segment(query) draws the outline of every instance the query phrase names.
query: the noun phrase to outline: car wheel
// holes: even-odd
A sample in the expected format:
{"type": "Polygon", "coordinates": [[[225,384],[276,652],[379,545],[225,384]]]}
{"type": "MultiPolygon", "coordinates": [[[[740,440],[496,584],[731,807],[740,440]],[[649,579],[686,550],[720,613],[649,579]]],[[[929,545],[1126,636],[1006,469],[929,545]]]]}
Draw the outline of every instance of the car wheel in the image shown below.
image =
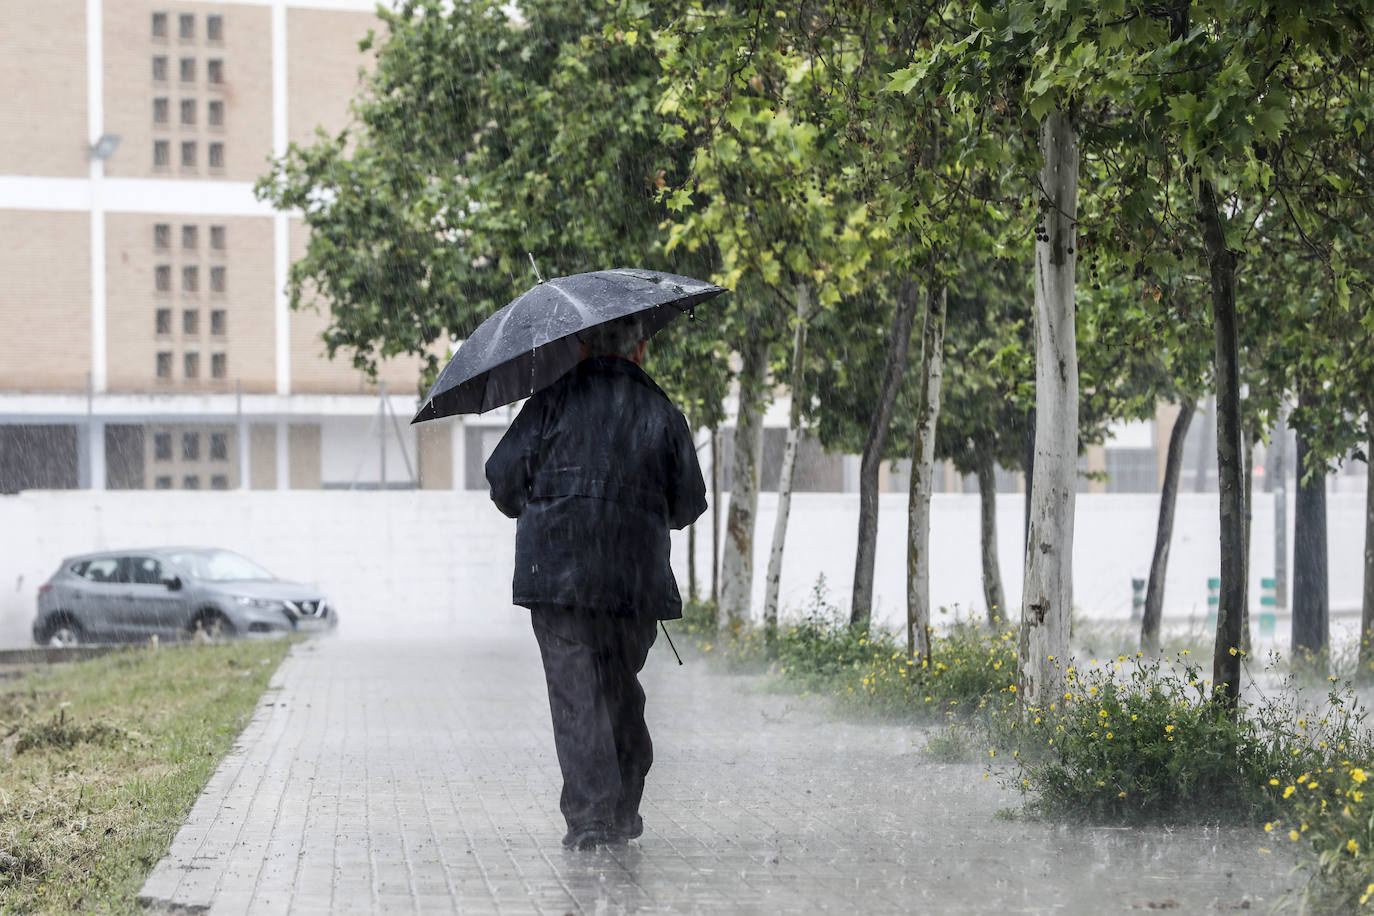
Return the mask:
{"type": "Polygon", "coordinates": [[[218,612],[209,612],[197,618],[192,625],[191,630],[192,637],[198,640],[213,643],[219,643],[231,638],[235,635],[235,629],[232,623],[222,614],[218,612]]]}
{"type": "Polygon", "coordinates": [[[48,625],[45,644],[54,647],[67,647],[79,645],[83,642],[83,635],[81,629],[75,622],[68,619],[60,619],[48,625]]]}

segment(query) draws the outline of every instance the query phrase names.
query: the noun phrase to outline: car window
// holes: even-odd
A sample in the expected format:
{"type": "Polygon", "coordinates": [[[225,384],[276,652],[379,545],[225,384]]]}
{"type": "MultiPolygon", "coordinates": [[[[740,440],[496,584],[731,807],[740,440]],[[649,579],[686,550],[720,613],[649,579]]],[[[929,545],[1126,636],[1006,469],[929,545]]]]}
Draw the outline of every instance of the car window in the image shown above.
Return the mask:
{"type": "Polygon", "coordinates": [[[127,563],[126,581],[136,584],[162,584],[165,578],[162,571],[162,564],[157,559],[149,557],[134,556],[126,558],[127,563]]]}
{"type": "Polygon", "coordinates": [[[72,570],[87,579],[96,582],[119,582],[119,558],[108,557],[95,559],[84,562],[72,570]]]}

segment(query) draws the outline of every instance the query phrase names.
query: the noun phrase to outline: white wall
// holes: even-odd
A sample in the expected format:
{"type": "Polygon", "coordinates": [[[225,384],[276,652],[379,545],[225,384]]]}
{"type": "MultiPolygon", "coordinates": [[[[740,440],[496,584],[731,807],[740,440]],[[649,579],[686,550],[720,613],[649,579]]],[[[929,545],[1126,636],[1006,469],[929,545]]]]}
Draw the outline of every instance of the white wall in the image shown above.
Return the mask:
{"type": "MultiPolygon", "coordinates": [[[[344,636],[412,635],[429,631],[452,633],[528,627],[527,618],[509,604],[515,524],[494,510],[483,491],[227,491],[47,491],[0,497],[0,647],[28,644],[37,588],[66,556],[93,550],[176,544],[221,546],[243,552],[283,577],[319,583],[341,609],[344,636]]],[[[1075,603],[1084,617],[1126,620],[1130,612],[1131,576],[1145,576],[1150,558],[1158,496],[1130,494],[1079,494],[1075,544],[1075,603]]],[[[818,573],[825,573],[832,602],[847,608],[855,546],[857,494],[794,494],[782,589],[783,605],[799,609],[807,600],[818,573]]],[[[982,615],[977,495],[937,494],[933,501],[932,596],[935,604],[982,615]]],[[[1218,569],[1216,494],[1180,494],[1165,608],[1166,616],[1205,615],[1206,579],[1218,569]]],[[[1331,494],[1328,499],[1332,609],[1358,608],[1364,535],[1364,495],[1331,494]]],[[[875,589],[876,619],[896,626],[905,615],[905,495],[882,495],[875,589]]],[[[999,547],[1008,604],[1019,609],[1022,501],[1011,495],[999,501],[999,547]]],[[[1253,523],[1252,597],[1259,594],[1259,577],[1272,575],[1273,499],[1257,500],[1253,523]]],[[[709,590],[710,515],[698,525],[699,586],[709,590]]],[[[757,543],[769,543],[777,497],[761,494],[757,543]]],[[[674,559],[685,584],[685,531],[674,534],[674,559]]],[[[766,551],[758,551],[755,614],[761,608],[766,551]]]]}
{"type": "MultiPolygon", "coordinates": [[[[1077,494],[1074,555],[1074,606],[1083,618],[1128,620],[1131,612],[1131,578],[1148,578],[1159,502],[1156,494],[1077,494]]],[[[781,602],[784,608],[807,605],[818,575],[824,574],[831,602],[848,610],[857,540],[857,494],[794,494],[782,573],[781,602]]],[[[978,494],[935,494],[932,501],[931,596],[933,607],[947,607],[951,613],[983,615],[978,494]]],[[[1217,494],[1182,493],[1178,497],[1164,604],[1166,618],[1205,617],[1208,579],[1220,573],[1217,494]]],[[[1329,493],[1328,498],[1330,605],[1333,611],[1358,609],[1362,595],[1365,495],[1329,493]]],[[[892,627],[905,626],[906,494],[881,494],[875,571],[874,618],[892,627]]],[[[1006,493],[998,499],[998,548],[1005,595],[1013,620],[1020,615],[1024,497],[1006,493]]],[[[1250,575],[1251,605],[1258,612],[1261,578],[1274,576],[1274,497],[1262,493],[1253,509],[1250,575]]],[[[760,497],[755,544],[769,545],[776,512],[776,493],[762,493],[760,497]]],[[[710,516],[704,516],[698,533],[699,577],[703,591],[709,591],[710,516]]],[[[757,550],[753,613],[761,615],[768,551],[757,550]]],[[[1288,514],[1288,569],[1291,582],[1294,506],[1290,495],[1288,514]]]]}

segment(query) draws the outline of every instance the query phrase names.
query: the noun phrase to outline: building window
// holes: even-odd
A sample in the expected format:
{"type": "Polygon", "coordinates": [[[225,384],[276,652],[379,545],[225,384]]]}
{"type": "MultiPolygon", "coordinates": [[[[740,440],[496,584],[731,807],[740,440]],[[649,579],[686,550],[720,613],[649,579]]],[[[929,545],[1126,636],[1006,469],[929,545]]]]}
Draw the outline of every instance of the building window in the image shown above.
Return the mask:
{"type": "Polygon", "coordinates": [[[210,335],[221,336],[226,333],[226,311],[222,309],[211,310],[210,319],[210,335]]]}
{"type": "Polygon", "coordinates": [[[226,461],[228,458],[228,445],[227,434],[223,433],[210,433],[209,459],[213,461],[226,461]]]}
{"type": "Polygon", "coordinates": [[[224,83],[223,66],[223,60],[219,59],[209,59],[207,66],[207,80],[210,84],[216,85],[224,83]]]}
{"type": "Polygon", "coordinates": [[[184,354],[184,377],[187,379],[197,379],[199,376],[199,354],[195,352],[189,352],[184,354]]]}
{"type": "Polygon", "coordinates": [[[168,16],[166,12],[152,12],[151,33],[153,39],[165,39],[168,34],[168,16]]]}
{"type": "Polygon", "coordinates": [[[167,379],[171,377],[172,367],[172,353],[163,351],[156,354],[156,377],[160,379],[167,379]]]}
{"type": "Polygon", "coordinates": [[[207,40],[214,42],[218,42],[223,40],[223,17],[219,15],[207,15],[206,27],[207,40]]]}
{"type": "Polygon", "coordinates": [[[167,475],[160,475],[155,478],[154,484],[154,488],[160,490],[171,490],[172,478],[167,475]]]}
{"type": "Polygon", "coordinates": [[[196,164],[196,143],[193,141],[185,141],[181,143],[181,165],[184,167],[193,168],[196,164]]]}
{"type": "Polygon", "coordinates": [[[207,103],[207,122],[210,126],[215,127],[223,126],[224,120],[224,104],[222,100],[212,100],[207,103]]]}
{"type": "Polygon", "coordinates": [[[170,224],[154,224],[154,247],[158,249],[166,249],[170,247],[171,229],[170,224]]]}
{"type": "Polygon", "coordinates": [[[198,246],[198,226],[193,225],[183,225],[181,234],[182,238],[182,248],[189,249],[195,250],[198,246]]]}
{"type": "Polygon", "coordinates": [[[187,490],[200,490],[200,479],[198,475],[184,475],[182,483],[182,489],[187,490]]]}
{"type": "Polygon", "coordinates": [[[198,310],[192,309],[183,310],[183,334],[188,335],[197,335],[199,332],[199,314],[198,310]]]}
{"type": "Polygon", "coordinates": [[[169,141],[165,140],[156,140],[154,143],[154,167],[168,167],[170,159],[170,148],[169,141]]]}
{"type": "Polygon", "coordinates": [[[194,265],[188,265],[182,267],[182,273],[183,277],[182,288],[183,292],[198,292],[198,267],[194,265]]]}
{"type": "Polygon", "coordinates": [[[180,59],[180,65],[179,78],[182,83],[194,83],[195,79],[195,69],[196,59],[193,57],[184,57],[180,59]]]}
{"type": "Polygon", "coordinates": [[[208,146],[208,164],[211,169],[222,169],[224,166],[224,144],[221,142],[211,142],[208,146]]]}
{"type": "Polygon", "coordinates": [[[212,378],[219,379],[223,379],[227,377],[227,357],[225,353],[212,353],[211,366],[212,378]]]}
{"type": "Polygon", "coordinates": [[[216,293],[224,293],[226,290],[226,268],[223,266],[212,266],[210,269],[210,291],[216,293]]]}
{"type": "Polygon", "coordinates": [[[182,456],[183,460],[199,461],[200,457],[200,438],[199,433],[193,432],[184,432],[182,435],[182,456]]]}
{"type": "Polygon", "coordinates": [[[210,228],[210,249],[220,251],[225,250],[226,244],[226,228],[222,225],[212,225],[210,228]]]}
{"type": "Polygon", "coordinates": [[[214,490],[228,490],[228,480],[227,475],[217,474],[210,477],[210,487],[214,490]]]}
{"type": "Polygon", "coordinates": [[[184,13],[179,15],[179,38],[183,40],[190,40],[194,39],[195,29],[195,18],[193,14],[186,14],[184,13]]]}
{"type": "Polygon", "coordinates": [[[152,59],[152,79],[156,82],[164,82],[167,80],[168,60],[167,56],[154,56],[152,59]]]}
{"type": "Polygon", "coordinates": [[[183,125],[194,125],[196,122],[196,101],[193,99],[183,99],[180,103],[180,123],[183,125]]]}
{"type": "Polygon", "coordinates": [[[160,308],[156,310],[156,333],[160,335],[170,334],[172,321],[170,308],[160,308]]]}
{"type": "Polygon", "coordinates": [[[170,461],[172,457],[172,437],[170,432],[159,432],[154,434],[155,460],[160,461],[170,461]]]}
{"type": "Polygon", "coordinates": [[[171,288],[171,265],[162,264],[155,267],[155,282],[156,290],[160,292],[169,292],[171,288]]]}
{"type": "Polygon", "coordinates": [[[169,100],[166,98],[154,98],[153,103],[153,123],[160,125],[168,123],[169,115],[169,100]]]}

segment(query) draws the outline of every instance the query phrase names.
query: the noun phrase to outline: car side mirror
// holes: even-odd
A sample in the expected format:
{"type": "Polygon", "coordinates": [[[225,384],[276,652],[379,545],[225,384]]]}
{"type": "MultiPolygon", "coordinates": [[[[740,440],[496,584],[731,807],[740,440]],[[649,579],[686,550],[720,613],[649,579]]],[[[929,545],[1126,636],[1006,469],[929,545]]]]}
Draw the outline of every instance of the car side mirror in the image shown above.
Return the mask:
{"type": "Polygon", "coordinates": [[[169,591],[178,591],[184,586],[179,576],[174,576],[163,581],[169,591]]]}

